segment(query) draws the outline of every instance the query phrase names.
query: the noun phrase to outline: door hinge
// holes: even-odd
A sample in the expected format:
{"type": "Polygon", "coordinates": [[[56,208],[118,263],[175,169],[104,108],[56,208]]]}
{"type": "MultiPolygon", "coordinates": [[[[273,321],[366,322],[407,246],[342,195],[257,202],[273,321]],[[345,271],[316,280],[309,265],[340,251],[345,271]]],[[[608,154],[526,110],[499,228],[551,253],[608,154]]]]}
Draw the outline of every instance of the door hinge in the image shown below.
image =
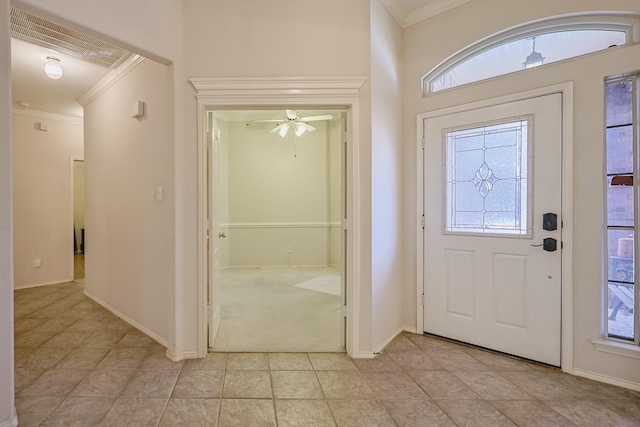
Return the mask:
{"type": "Polygon", "coordinates": [[[425,146],[425,138],[423,135],[421,142],[422,149],[424,150],[425,146]]]}
{"type": "Polygon", "coordinates": [[[425,296],[423,293],[421,296],[421,303],[423,307],[425,304],[425,296]]]}
{"type": "Polygon", "coordinates": [[[346,130],[342,132],[342,142],[346,144],[348,143],[347,131],[346,130]]]}
{"type": "Polygon", "coordinates": [[[341,224],[342,230],[347,230],[348,228],[348,221],[345,217],[345,219],[342,219],[341,224]]]}
{"type": "Polygon", "coordinates": [[[425,216],[423,213],[421,223],[422,225],[423,230],[425,227],[425,216]]]}
{"type": "Polygon", "coordinates": [[[347,306],[343,306],[345,305],[341,306],[341,316],[346,318],[347,316],[347,306]]]}

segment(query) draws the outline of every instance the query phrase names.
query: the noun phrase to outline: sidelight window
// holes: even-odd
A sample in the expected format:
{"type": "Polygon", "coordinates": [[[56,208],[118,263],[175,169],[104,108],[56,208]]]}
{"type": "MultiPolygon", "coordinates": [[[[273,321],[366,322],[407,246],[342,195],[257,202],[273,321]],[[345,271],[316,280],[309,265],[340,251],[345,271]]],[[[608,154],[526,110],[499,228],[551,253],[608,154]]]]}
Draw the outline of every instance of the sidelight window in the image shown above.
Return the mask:
{"type": "Polygon", "coordinates": [[[638,256],[635,240],[635,232],[638,225],[638,128],[638,108],[637,75],[607,81],[605,87],[606,133],[606,207],[605,212],[606,230],[605,261],[607,273],[605,291],[605,331],[608,338],[638,343],[638,292],[635,272],[638,256]]]}

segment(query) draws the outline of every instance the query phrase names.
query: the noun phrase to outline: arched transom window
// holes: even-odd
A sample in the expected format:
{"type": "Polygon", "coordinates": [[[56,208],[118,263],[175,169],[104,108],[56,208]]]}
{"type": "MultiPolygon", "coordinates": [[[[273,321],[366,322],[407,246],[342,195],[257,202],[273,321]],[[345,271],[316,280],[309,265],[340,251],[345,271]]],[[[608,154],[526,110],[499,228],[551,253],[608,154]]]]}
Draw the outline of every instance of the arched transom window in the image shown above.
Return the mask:
{"type": "Polygon", "coordinates": [[[491,78],[539,66],[580,56],[618,46],[639,42],[640,15],[619,13],[613,14],[599,14],[566,15],[526,24],[511,28],[470,45],[443,61],[424,76],[422,82],[424,95],[491,78]]]}

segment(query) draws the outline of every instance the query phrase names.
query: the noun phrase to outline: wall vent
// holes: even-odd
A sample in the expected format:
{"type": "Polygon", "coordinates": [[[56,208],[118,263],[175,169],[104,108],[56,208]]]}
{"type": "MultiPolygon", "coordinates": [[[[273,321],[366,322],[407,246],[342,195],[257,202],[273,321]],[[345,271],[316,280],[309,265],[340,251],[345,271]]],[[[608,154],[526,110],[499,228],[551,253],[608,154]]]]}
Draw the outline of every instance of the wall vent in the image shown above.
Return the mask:
{"type": "Polygon", "coordinates": [[[128,51],[100,40],[20,10],[11,7],[10,19],[11,25],[11,36],[16,39],[56,51],[84,61],[105,67],[109,69],[114,69],[129,55],[128,51]]]}

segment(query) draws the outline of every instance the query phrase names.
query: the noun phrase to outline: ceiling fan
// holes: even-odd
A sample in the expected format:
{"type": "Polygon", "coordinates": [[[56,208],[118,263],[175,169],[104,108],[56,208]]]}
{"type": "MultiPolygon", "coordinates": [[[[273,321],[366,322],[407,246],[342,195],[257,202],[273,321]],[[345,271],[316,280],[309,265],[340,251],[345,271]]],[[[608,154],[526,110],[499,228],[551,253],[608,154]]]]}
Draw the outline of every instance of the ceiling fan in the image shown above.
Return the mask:
{"type": "Polygon", "coordinates": [[[293,129],[296,136],[299,137],[307,131],[312,132],[317,129],[306,122],[329,120],[333,119],[333,115],[324,115],[304,117],[300,117],[296,111],[287,109],[283,118],[281,119],[258,120],[255,122],[269,122],[278,123],[278,125],[269,132],[278,132],[281,137],[285,137],[289,130],[293,129]]]}

